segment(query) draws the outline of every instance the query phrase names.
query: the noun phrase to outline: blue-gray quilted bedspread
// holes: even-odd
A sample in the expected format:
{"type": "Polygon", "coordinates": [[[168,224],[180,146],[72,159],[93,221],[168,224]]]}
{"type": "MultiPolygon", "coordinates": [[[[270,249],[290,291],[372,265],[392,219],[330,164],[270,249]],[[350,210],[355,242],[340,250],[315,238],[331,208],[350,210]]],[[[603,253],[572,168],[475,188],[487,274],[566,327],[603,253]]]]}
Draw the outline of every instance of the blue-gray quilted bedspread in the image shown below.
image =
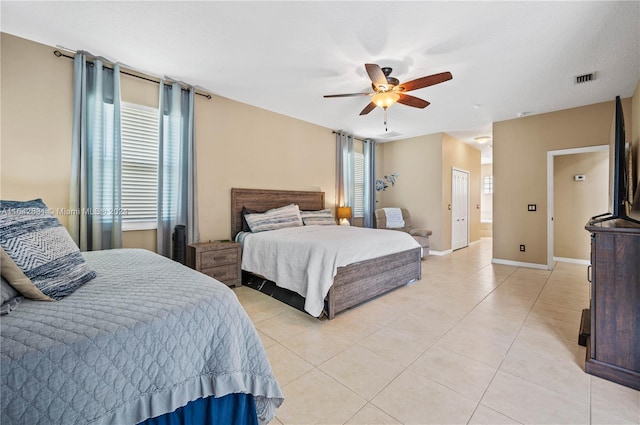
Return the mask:
{"type": "Polygon", "coordinates": [[[213,395],[218,397],[232,393],[249,393],[254,395],[260,421],[266,423],[272,418],[283,397],[256,331],[231,289],[211,278],[149,251],[132,249],[82,253],[98,276],[61,301],[53,302],[24,300],[14,312],[1,318],[1,424],[131,424],[172,411],[192,400],[213,395]]]}

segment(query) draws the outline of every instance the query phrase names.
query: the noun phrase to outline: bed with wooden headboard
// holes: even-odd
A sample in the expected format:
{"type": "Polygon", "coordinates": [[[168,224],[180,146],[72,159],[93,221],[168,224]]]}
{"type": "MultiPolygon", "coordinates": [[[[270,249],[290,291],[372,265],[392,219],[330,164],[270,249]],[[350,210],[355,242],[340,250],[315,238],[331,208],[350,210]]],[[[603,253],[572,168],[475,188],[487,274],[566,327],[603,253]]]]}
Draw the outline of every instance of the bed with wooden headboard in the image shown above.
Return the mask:
{"type": "MultiPolygon", "coordinates": [[[[415,280],[419,280],[421,276],[421,256],[420,247],[409,250],[356,263],[343,267],[339,267],[333,283],[326,298],[326,314],[329,319],[333,319],[335,314],[415,280]]],[[[243,207],[252,210],[262,212],[290,204],[297,204],[301,210],[320,210],[325,208],[325,192],[250,189],[231,188],[231,235],[233,239],[242,229],[242,213],[243,207]]]]}

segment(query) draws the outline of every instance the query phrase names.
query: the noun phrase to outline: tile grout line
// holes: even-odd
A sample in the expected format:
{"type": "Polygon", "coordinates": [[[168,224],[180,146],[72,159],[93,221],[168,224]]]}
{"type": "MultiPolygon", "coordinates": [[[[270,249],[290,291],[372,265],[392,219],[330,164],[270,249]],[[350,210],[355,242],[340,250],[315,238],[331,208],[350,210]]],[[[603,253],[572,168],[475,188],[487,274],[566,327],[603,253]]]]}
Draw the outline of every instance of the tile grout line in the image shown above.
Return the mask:
{"type": "MultiPolygon", "coordinates": [[[[503,279],[501,283],[494,288],[486,295],[481,299],[465,314],[456,322],[442,335],[435,341],[413,361],[408,366],[404,367],[404,370],[397,375],[385,385],[373,396],[369,402],[373,400],[376,397],[390,385],[403,373],[407,371],[417,360],[447,335],[479,305],[484,299],[490,295],[513,275],[521,267],[517,267],[503,279]]],[[[447,386],[429,378],[426,378],[452,391],[461,396],[469,399],[469,397],[447,386]]],[[[382,411],[389,416],[393,417],[392,415],[377,406],[373,404],[374,406],[382,411]]],[[[471,418],[482,398],[481,397],[470,417],[471,418]]],[[[492,265],[490,262],[488,265],[481,267],[478,271],[483,269],[492,265]]],[[[459,353],[455,353],[464,357],[468,357],[459,353]]],[[[390,324],[395,322],[396,320],[390,323],[390,324]]],[[[383,327],[389,326],[387,324],[383,327]]]]}
{"type": "MultiPolygon", "coordinates": [[[[321,370],[320,366],[334,358],[349,348],[343,350],[327,359],[318,365],[311,363],[287,347],[279,341],[275,340],[281,346],[301,358],[306,362],[311,364],[312,368],[295,379],[291,383],[306,375],[316,369],[324,375],[364,400],[365,402],[345,423],[349,421],[365,408],[369,404],[374,408],[379,410],[395,420],[400,421],[395,417],[379,407],[372,402],[374,399],[401,375],[407,371],[416,361],[446,336],[485,301],[488,296],[492,294],[522,268],[518,267],[512,271],[495,287],[478,301],[458,320],[427,348],[418,355],[418,357],[406,366],[403,366],[401,371],[370,398],[365,397],[356,392],[346,385],[321,370]]],[[[555,267],[553,271],[548,275],[538,292],[522,322],[510,343],[492,377],[475,406],[467,423],[470,422],[495,379],[512,348],[514,344],[532,313],[533,309],[542,302],[540,300],[542,295],[549,285],[552,280],[555,267]]],[[[424,305],[424,302],[421,306],[417,306],[366,335],[371,335],[391,325],[414,311],[424,305]]],[[[426,378],[466,398],[468,397],[451,388],[433,379],[426,378]]],[[[508,372],[502,371],[548,390],[549,388],[508,372]]],[[[590,380],[589,397],[589,422],[591,422],[591,382],[590,380]]],[[[513,420],[510,416],[503,413],[488,406],[483,405],[484,407],[509,418],[513,420]]],[[[364,349],[371,351],[369,348],[365,347],[360,344],[361,339],[350,346],[351,347],[358,345],[364,349]]],[[[489,264],[478,269],[475,273],[477,273],[492,264],[489,264]]],[[[463,354],[459,355],[469,358],[463,354]]]]}
{"type": "MultiPolygon", "coordinates": [[[[513,344],[517,338],[520,333],[538,300],[542,292],[546,286],[553,271],[552,270],[536,297],[522,323],[515,335],[507,350],[503,356],[493,376],[486,387],[472,414],[467,423],[468,424],[471,419],[477,408],[482,402],[487,392],[501,368],[504,361],[508,355],[512,348],[513,344]]],[[[497,412],[512,419],[511,417],[501,412],[497,412]]],[[[488,406],[484,406],[493,409],[488,406]]],[[[516,271],[520,269],[519,267],[516,271]]],[[[520,421],[516,421],[520,423],[520,421]]]]}
{"type": "MultiPolygon", "coordinates": [[[[550,280],[555,270],[556,265],[554,262],[554,267],[545,281],[545,283],[540,290],[528,313],[504,356],[500,362],[500,364],[496,370],[496,372],[487,386],[478,404],[481,404],[482,400],[501,368],[503,363],[511,350],[514,343],[531,314],[533,309],[539,301],[540,297],[550,280]]],[[[527,379],[511,373],[504,371],[503,372],[530,383],[563,396],[563,394],[559,393],[555,390],[531,381],[527,379]]],[[[589,411],[589,423],[591,423],[591,397],[590,395],[591,391],[589,391],[589,405],[588,403],[589,411]]],[[[574,398],[568,397],[568,398],[577,402],[584,403],[574,398]]],[[[503,415],[505,414],[501,412],[497,412],[503,415]]],[[[591,390],[591,383],[590,386],[589,390],[591,390]]]]}

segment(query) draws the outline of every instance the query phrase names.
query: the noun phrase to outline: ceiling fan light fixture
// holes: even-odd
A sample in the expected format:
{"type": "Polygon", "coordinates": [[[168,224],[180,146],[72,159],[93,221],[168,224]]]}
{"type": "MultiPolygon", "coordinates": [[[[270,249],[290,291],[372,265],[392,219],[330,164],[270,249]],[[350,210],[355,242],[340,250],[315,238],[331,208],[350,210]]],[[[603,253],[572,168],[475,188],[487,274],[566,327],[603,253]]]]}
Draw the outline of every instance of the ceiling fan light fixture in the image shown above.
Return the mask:
{"type": "Polygon", "coordinates": [[[382,92],[375,94],[372,98],[372,102],[378,106],[385,109],[391,106],[397,102],[400,97],[399,94],[392,91],[385,91],[387,92],[382,92]]]}

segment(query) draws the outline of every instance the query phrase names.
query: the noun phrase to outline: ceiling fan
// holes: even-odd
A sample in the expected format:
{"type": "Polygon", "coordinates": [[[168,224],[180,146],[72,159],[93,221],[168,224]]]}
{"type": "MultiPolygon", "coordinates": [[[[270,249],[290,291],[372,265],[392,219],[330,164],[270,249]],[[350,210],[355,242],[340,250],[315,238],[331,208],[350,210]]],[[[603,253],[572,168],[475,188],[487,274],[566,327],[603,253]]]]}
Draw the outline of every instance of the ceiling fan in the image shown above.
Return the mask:
{"type": "Polygon", "coordinates": [[[360,115],[366,115],[378,106],[385,110],[385,126],[386,124],[386,109],[397,102],[405,105],[422,109],[429,105],[430,103],[422,99],[406,94],[407,92],[427,87],[453,79],[451,72],[444,72],[423,77],[409,81],[401,84],[398,79],[390,76],[393,68],[387,67],[381,67],[376,64],[365,64],[366,71],[372,82],[373,92],[365,93],[356,93],[329,95],[323,96],[327,98],[365,96],[371,96],[371,101],[360,113],[360,115]]]}

